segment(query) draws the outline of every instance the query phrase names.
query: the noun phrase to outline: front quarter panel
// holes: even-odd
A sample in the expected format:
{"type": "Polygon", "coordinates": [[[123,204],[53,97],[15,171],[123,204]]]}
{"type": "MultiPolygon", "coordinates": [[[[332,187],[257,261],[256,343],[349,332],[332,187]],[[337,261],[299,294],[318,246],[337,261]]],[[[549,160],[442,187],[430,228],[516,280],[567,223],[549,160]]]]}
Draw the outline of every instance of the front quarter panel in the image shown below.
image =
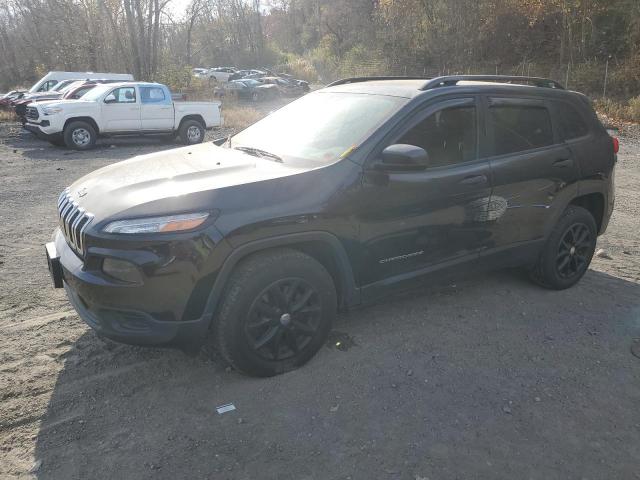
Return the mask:
{"type": "Polygon", "coordinates": [[[63,109],[63,111],[57,114],[51,115],[44,115],[42,108],[45,106],[57,106],[54,104],[48,104],[39,106],[41,120],[49,120],[50,127],[40,127],[44,133],[53,134],[62,132],[67,121],[74,118],[83,117],[89,117],[94,119],[100,128],[99,115],[97,115],[97,105],[93,102],[84,102],[76,105],[71,103],[67,104],[59,104],[63,109]]]}
{"type": "Polygon", "coordinates": [[[249,183],[237,188],[226,189],[220,192],[219,205],[220,215],[215,225],[234,248],[253,241],[266,238],[310,231],[324,231],[334,234],[342,243],[350,257],[354,254],[359,231],[352,199],[361,186],[361,168],[347,159],[332,165],[298,174],[263,182],[249,183]]]}

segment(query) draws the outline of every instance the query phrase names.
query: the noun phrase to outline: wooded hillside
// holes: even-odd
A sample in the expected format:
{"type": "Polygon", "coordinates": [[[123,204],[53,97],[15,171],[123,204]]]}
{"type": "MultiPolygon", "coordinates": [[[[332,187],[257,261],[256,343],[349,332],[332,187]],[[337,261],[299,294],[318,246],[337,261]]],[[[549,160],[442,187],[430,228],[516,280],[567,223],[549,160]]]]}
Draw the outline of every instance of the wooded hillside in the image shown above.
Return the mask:
{"type": "Polygon", "coordinates": [[[53,69],[131,72],[138,78],[160,80],[179,86],[189,81],[189,67],[200,66],[277,67],[312,80],[327,81],[341,76],[371,74],[509,73],[551,76],[573,88],[603,96],[607,77],[607,95],[626,99],[640,94],[640,0],[268,0],[192,0],[184,15],[177,15],[168,0],[0,0],[0,88],[27,83],[44,72],[53,69]]]}

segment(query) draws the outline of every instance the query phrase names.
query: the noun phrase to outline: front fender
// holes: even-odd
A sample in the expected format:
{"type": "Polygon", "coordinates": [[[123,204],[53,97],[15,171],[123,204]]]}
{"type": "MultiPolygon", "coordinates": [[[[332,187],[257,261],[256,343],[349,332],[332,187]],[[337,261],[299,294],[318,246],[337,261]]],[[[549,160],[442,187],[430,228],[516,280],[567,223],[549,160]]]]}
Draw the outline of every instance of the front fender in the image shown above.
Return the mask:
{"type": "Polygon", "coordinates": [[[226,285],[234,269],[240,261],[254,253],[275,248],[290,247],[311,242],[320,242],[327,246],[335,257],[335,262],[340,278],[341,296],[345,307],[353,306],[360,303],[360,291],[356,284],[352,268],[347,254],[343,246],[337,237],[330,233],[321,231],[310,231],[279,236],[270,237],[250,242],[238,247],[231,252],[224,262],[217,276],[205,307],[204,313],[212,317],[218,307],[226,285]]]}

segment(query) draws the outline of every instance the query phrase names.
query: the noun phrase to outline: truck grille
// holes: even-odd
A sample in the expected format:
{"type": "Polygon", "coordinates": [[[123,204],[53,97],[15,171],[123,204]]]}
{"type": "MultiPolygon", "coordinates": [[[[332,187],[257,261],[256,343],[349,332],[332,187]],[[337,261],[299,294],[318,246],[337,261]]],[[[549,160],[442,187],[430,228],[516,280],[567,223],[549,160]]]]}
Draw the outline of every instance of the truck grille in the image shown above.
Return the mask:
{"type": "Polygon", "coordinates": [[[90,213],[86,212],[84,208],[80,207],[71,197],[69,187],[61,193],[58,202],[58,211],[60,224],[60,228],[69,246],[80,256],[84,256],[85,241],[84,231],[91,223],[94,216],[90,213]]]}
{"type": "Polygon", "coordinates": [[[30,119],[31,120],[37,120],[39,117],[39,113],[37,108],[35,107],[27,107],[26,110],[26,118],[30,119]]]}

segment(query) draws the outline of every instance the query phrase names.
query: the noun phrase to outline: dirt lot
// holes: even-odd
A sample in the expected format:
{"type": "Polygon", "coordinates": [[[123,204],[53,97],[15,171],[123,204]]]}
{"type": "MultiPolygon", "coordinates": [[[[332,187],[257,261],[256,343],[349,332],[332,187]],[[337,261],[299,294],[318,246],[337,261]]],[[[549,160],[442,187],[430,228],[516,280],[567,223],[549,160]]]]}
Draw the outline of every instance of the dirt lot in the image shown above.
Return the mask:
{"type": "Polygon", "coordinates": [[[0,130],[0,478],[83,479],[205,478],[210,479],[640,479],[640,359],[631,353],[640,332],[640,134],[625,134],[617,174],[617,208],[608,232],[599,242],[611,258],[597,258],[579,286],[565,292],[549,292],[531,285],[516,271],[474,275],[449,284],[432,286],[338,318],[334,339],[304,369],[272,379],[250,379],[231,371],[209,350],[192,359],[176,351],[135,348],[102,341],[77,318],[61,291],[51,288],[42,248],[56,226],[56,196],[70,181],[99,167],[136,155],[169,147],[152,140],[120,140],[104,142],[93,152],[78,153],[52,147],[5,123],[0,130]],[[218,416],[214,407],[233,402],[238,410],[218,416]]]}

